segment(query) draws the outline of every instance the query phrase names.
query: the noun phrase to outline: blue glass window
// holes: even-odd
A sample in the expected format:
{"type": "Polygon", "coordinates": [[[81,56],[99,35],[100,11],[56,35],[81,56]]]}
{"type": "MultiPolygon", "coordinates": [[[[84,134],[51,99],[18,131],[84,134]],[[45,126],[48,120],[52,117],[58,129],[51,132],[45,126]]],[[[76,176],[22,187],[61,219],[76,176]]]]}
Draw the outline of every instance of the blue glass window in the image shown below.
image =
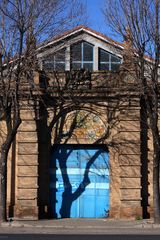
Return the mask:
{"type": "Polygon", "coordinates": [[[84,68],[82,69],[87,69],[91,71],[93,70],[93,45],[90,44],[86,42],[82,42],[75,44],[71,46],[71,68],[74,70],[78,70],[84,68]]]}
{"type": "Polygon", "coordinates": [[[51,55],[45,59],[43,61],[43,68],[45,69],[59,71],[64,71],[65,69],[65,49],[61,49],[63,50],[58,51],[53,55],[51,55]]]}
{"type": "Polygon", "coordinates": [[[102,49],[99,49],[99,70],[110,70],[114,71],[118,70],[122,60],[120,59],[122,58],[117,57],[117,56],[110,53],[102,49]]]}

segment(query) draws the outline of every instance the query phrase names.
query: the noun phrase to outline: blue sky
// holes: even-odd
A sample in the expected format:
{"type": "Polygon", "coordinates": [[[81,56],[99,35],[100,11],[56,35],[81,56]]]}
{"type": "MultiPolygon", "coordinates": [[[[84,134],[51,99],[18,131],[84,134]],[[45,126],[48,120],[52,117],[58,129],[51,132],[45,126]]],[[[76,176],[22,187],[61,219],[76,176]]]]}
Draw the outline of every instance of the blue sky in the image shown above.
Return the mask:
{"type": "MultiPolygon", "coordinates": [[[[89,27],[102,33],[112,38],[113,39],[117,40],[117,36],[116,35],[107,25],[105,21],[104,14],[103,16],[102,9],[104,9],[105,3],[106,5],[107,0],[86,0],[87,6],[88,25],[89,27]]],[[[85,0],[81,0],[84,1],[86,1],[85,0]]]]}
{"type": "Polygon", "coordinates": [[[87,4],[87,8],[88,22],[90,27],[96,30],[104,33],[105,31],[106,33],[106,26],[105,19],[101,10],[103,7],[104,9],[104,7],[106,0],[86,0],[87,4]]]}

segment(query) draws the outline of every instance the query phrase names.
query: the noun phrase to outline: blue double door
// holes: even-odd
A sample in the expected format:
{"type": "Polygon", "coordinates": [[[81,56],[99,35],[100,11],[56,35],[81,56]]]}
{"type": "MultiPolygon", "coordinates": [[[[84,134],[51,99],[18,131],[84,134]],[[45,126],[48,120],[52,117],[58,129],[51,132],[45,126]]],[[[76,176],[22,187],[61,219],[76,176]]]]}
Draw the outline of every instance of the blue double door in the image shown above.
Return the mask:
{"type": "Polygon", "coordinates": [[[100,218],[107,217],[109,212],[109,154],[105,146],[101,145],[96,146],[92,145],[59,145],[54,147],[52,154],[50,166],[50,209],[52,217],[63,218],[100,218]]]}

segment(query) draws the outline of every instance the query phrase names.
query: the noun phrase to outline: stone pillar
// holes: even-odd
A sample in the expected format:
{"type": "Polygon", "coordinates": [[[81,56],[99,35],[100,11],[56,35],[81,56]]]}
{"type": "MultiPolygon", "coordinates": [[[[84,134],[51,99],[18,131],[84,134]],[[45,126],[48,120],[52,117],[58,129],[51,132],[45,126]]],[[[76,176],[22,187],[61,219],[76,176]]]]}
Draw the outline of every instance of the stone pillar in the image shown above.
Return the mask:
{"type": "Polygon", "coordinates": [[[65,69],[66,71],[70,71],[71,66],[70,65],[71,56],[70,55],[70,47],[69,45],[66,49],[65,62],[65,69]]]}
{"type": "Polygon", "coordinates": [[[23,109],[21,111],[22,123],[18,131],[17,136],[17,145],[16,168],[16,184],[15,188],[16,194],[15,194],[14,219],[30,219],[34,220],[38,219],[38,208],[37,204],[38,184],[38,142],[37,135],[34,109],[23,109]]]}
{"type": "Polygon", "coordinates": [[[98,57],[99,59],[98,54],[98,48],[95,44],[94,48],[93,57],[93,71],[97,71],[98,69],[98,57]]]}
{"type": "Polygon", "coordinates": [[[152,218],[154,217],[154,213],[153,196],[153,159],[154,155],[153,146],[153,139],[152,134],[150,129],[148,129],[148,159],[146,159],[146,160],[148,164],[148,177],[147,181],[148,180],[146,184],[147,184],[148,189],[146,190],[148,190],[146,194],[148,196],[147,209],[148,214],[149,212],[149,217],[152,218]]]}
{"type": "Polygon", "coordinates": [[[121,194],[120,189],[120,170],[118,160],[118,151],[117,151],[111,147],[109,150],[110,158],[110,206],[109,217],[117,219],[121,218],[120,217],[120,213],[119,211],[121,203],[120,194],[121,194]]]}
{"type": "Polygon", "coordinates": [[[126,105],[124,111],[122,110],[119,117],[120,122],[119,129],[119,138],[120,142],[119,155],[120,177],[120,191],[121,193],[120,198],[121,202],[120,209],[120,218],[142,218],[141,195],[141,162],[140,141],[141,143],[140,134],[140,106],[133,104],[133,108],[129,102],[128,108],[126,105]]]}

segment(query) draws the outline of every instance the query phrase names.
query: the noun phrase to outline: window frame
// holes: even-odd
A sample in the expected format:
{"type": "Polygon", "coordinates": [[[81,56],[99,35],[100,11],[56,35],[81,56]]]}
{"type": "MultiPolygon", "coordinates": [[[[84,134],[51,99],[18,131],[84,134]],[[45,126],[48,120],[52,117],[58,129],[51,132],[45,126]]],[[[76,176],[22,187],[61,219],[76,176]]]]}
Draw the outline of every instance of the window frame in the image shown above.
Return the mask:
{"type": "Polygon", "coordinates": [[[80,70],[81,69],[84,69],[84,64],[92,64],[92,70],[90,71],[93,71],[94,63],[94,45],[90,43],[89,43],[86,41],[83,41],[75,43],[70,46],[71,49],[70,54],[71,58],[70,59],[70,68],[74,70],[77,70],[73,68],[73,64],[80,64],[81,66],[80,70]],[[80,44],[81,48],[81,60],[79,61],[75,60],[77,61],[72,60],[72,46],[76,45],[79,44],[80,44]],[[84,58],[84,44],[86,43],[91,46],[92,46],[92,61],[85,61],[84,58]]]}
{"type": "Polygon", "coordinates": [[[66,48],[62,48],[63,49],[58,49],[60,50],[56,51],[52,54],[46,57],[46,59],[44,59],[42,65],[43,65],[43,69],[51,70],[56,71],[62,72],[65,71],[66,65],[66,48]],[[64,49],[64,61],[56,60],[56,55],[57,53],[62,51],[64,49]],[[56,68],[56,64],[64,64],[64,69],[62,70],[57,70],[56,68]],[[53,69],[52,67],[46,68],[45,65],[45,61],[50,61],[52,65],[53,62],[53,69]]]}
{"type": "Polygon", "coordinates": [[[106,69],[107,72],[108,71],[114,71],[116,70],[112,70],[112,63],[113,65],[117,64],[115,65],[120,65],[122,62],[122,58],[121,58],[115,54],[112,53],[107,51],[108,50],[105,50],[99,47],[98,50],[98,70],[103,71],[106,71],[102,70],[100,66],[102,65],[100,64],[105,64],[109,66],[109,69],[106,69]],[[100,53],[101,51],[108,54],[109,56],[109,61],[105,61],[104,63],[104,61],[100,61],[100,53]],[[120,60],[119,62],[115,62],[111,61],[111,57],[113,56],[119,59],[120,60]]]}

